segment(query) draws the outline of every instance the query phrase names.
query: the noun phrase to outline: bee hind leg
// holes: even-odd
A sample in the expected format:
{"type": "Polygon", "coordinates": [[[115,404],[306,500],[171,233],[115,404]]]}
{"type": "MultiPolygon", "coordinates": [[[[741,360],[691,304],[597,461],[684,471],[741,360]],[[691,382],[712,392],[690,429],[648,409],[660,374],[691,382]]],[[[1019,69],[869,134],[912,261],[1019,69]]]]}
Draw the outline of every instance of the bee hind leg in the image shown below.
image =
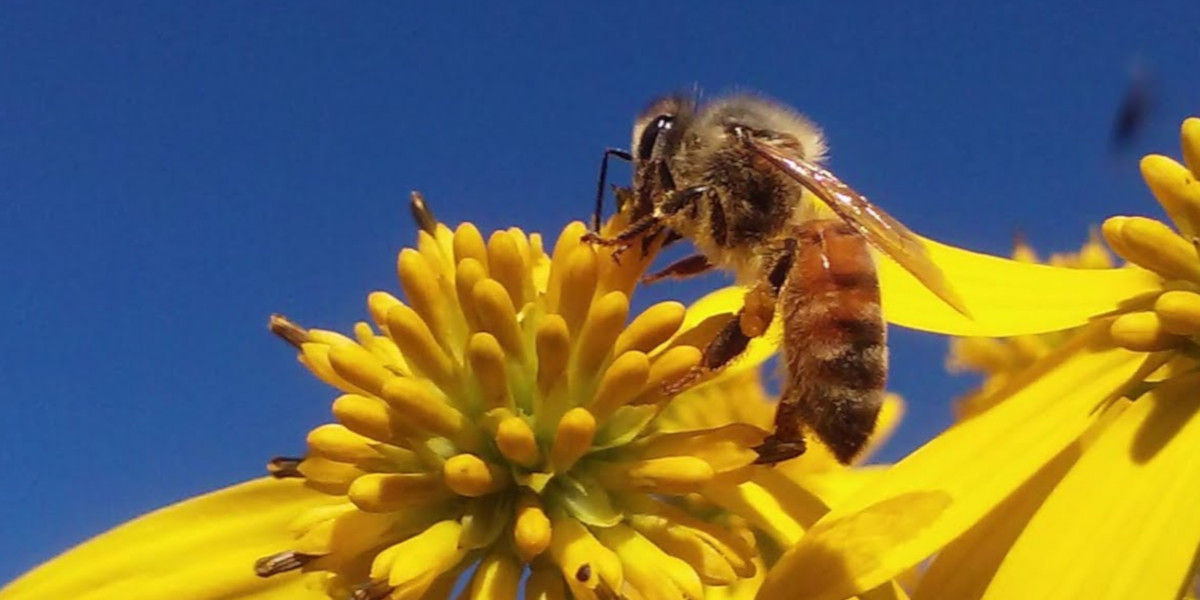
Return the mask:
{"type": "Polygon", "coordinates": [[[705,273],[715,268],[705,255],[695,254],[676,261],[661,270],[644,276],[641,281],[645,285],[665,279],[685,279],[705,273]]]}
{"type": "Polygon", "coordinates": [[[802,435],[798,434],[794,436],[782,436],[777,432],[766,437],[761,445],[752,448],[759,455],[753,464],[773,465],[800,456],[806,452],[806,443],[802,435]]]}
{"type": "Polygon", "coordinates": [[[791,265],[791,255],[794,251],[794,245],[790,240],[784,242],[778,252],[778,256],[773,258],[766,278],[748,290],[741,309],[716,335],[705,348],[700,364],[690,370],[682,377],[665,385],[663,390],[673,395],[693,385],[708,374],[721,369],[745,352],[751,339],[764,335],[772,322],[780,288],[791,265]]]}

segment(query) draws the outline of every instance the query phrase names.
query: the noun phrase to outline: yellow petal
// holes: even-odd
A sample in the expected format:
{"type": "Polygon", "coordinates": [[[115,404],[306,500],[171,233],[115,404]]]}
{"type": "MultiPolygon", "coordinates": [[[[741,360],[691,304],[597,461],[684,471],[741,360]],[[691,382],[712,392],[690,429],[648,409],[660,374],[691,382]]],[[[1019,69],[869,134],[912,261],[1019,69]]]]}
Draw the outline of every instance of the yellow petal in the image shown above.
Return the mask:
{"type": "Polygon", "coordinates": [[[1128,598],[1173,598],[1190,582],[1194,557],[1200,544],[1200,522],[1194,515],[1200,500],[1200,413],[1196,391],[1200,388],[1200,374],[1193,373],[1164,382],[1134,401],[1088,449],[1045,501],[1006,557],[984,598],[1086,598],[1090,600],[1128,598]]]}
{"type": "Polygon", "coordinates": [[[798,544],[781,557],[764,584],[759,597],[768,598],[786,592],[793,598],[841,599],[879,585],[932,554],[973,525],[1085,431],[1097,419],[1104,401],[1128,386],[1144,355],[1106,347],[1104,322],[1088,328],[1046,358],[1039,375],[989,411],[947,431],[893,467],[879,479],[823,517],[798,544]]]}
{"type": "Polygon", "coordinates": [[[890,260],[880,259],[878,263],[885,318],[894,324],[914,329],[959,336],[1008,336],[1061,330],[1080,326],[1094,316],[1115,310],[1129,299],[1157,291],[1162,283],[1156,275],[1137,269],[1073,269],[1025,263],[972,252],[924,239],[931,257],[962,297],[972,316],[968,319],[938,299],[909,273],[890,260]]]}
{"type": "Polygon", "coordinates": [[[1012,544],[1048,494],[1077,459],[1080,453],[1079,443],[1071,445],[968,531],[941,550],[920,579],[913,597],[917,600],[937,600],[945,598],[960,600],[975,600],[981,597],[1012,544]]]}
{"type": "MultiPolygon", "coordinates": [[[[1095,316],[1114,311],[1130,299],[1159,291],[1162,282],[1156,274],[1139,269],[1074,269],[1027,263],[971,252],[925,239],[929,254],[958,292],[971,314],[971,318],[964,316],[939,299],[914,277],[893,261],[883,258],[877,261],[885,316],[890,323],[904,327],[949,335],[998,337],[1048,332],[1078,327],[1095,316]]],[[[741,306],[744,288],[730,287],[709,294],[692,306],[685,328],[713,315],[735,311],[741,306]]],[[[753,343],[746,356],[748,360],[758,358],[753,343]]],[[[769,333],[763,338],[778,339],[769,333]]]]}
{"type": "Polygon", "coordinates": [[[13,600],[56,598],[116,599],[187,598],[206,599],[226,597],[266,599],[273,598],[325,599],[325,595],[309,588],[302,575],[291,573],[264,579],[256,576],[252,567],[257,559],[288,549],[294,541],[286,526],[305,510],[344,501],[306,489],[299,480],[259,479],[220,490],[152,512],[89,540],[29,572],[0,591],[0,599],[13,600]]]}

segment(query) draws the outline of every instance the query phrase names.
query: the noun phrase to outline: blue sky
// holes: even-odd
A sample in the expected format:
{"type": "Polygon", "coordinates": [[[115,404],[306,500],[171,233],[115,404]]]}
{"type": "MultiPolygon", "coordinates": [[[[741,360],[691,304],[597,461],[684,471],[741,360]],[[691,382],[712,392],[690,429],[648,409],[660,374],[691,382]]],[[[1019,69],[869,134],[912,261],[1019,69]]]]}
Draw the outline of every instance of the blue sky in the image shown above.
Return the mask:
{"type": "MultiPolygon", "coordinates": [[[[300,452],[306,430],[326,420],[333,392],[311,378],[264,328],[268,314],[280,311],[307,325],[346,330],[365,316],[366,292],[395,289],[394,252],[414,239],[404,204],[410,189],[422,189],[443,221],[472,220],[485,230],[513,225],[549,232],[588,214],[601,150],[626,145],[632,116],[652,97],[678,89],[758,90],[802,109],[826,128],[835,172],[918,231],[950,243],[1006,254],[1017,230],[1045,251],[1074,249],[1107,214],[1160,214],[1137,177],[1136,158],[1149,150],[1178,155],[1178,123],[1200,109],[1200,4],[1192,2],[1019,2],[1000,3],[691,3],[688,8],[652,3],[490,4],[158,3],[9,2],[0,7],[0,472],[0,581],[5,581],[73,544],[154,507],[261,474],[268,456],[300,452]],[[1135,63],[1154,75],[1155,106],[1147,126],[1126,152],[1114,152],[1108,143],[1111,121],[1135,63]]],[[[893,387],[910,401],[910,416],[886,456],[899,457],[950,421],[951,400],[971,383],[942,373],[945,339],[893,329],[893,387]]],[[[711,277],[693,284],[660,286],[638,298],[641,305],[666,296],[692,298],[722,283],[711,277]]]]}

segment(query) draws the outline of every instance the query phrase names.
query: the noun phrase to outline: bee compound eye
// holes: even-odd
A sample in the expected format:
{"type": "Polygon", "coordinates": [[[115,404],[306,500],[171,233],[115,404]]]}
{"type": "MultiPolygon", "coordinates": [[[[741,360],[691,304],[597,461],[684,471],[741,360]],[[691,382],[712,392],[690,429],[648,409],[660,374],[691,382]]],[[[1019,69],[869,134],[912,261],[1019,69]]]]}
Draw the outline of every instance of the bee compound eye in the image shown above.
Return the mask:
{"type": "Polygon", "coordinates": [[[655,151],[659,146],[660,136],[671,129],[675,121],[675,117],[671,115],[660,115],[650,122],[643,131],[638,142],[637,153],[638,160],[647,160],[653,157],[655,151]]]}

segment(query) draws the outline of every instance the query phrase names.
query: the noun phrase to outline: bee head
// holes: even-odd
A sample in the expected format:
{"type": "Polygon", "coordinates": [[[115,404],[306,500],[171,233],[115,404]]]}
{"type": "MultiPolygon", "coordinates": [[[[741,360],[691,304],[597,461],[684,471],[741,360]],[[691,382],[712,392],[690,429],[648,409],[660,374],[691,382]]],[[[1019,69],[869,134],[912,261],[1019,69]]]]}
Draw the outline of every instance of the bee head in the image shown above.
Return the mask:
{"type": "Polygon", "coordinates": [[[635,161],[645,161],[664,158],[672,154],[678,147],[683,134],[696,111],[696,104],[694,100],[681,94],[674,94],[657,99],[649,104],[638,116],[634,124],[631,147],[635,161]]]}

